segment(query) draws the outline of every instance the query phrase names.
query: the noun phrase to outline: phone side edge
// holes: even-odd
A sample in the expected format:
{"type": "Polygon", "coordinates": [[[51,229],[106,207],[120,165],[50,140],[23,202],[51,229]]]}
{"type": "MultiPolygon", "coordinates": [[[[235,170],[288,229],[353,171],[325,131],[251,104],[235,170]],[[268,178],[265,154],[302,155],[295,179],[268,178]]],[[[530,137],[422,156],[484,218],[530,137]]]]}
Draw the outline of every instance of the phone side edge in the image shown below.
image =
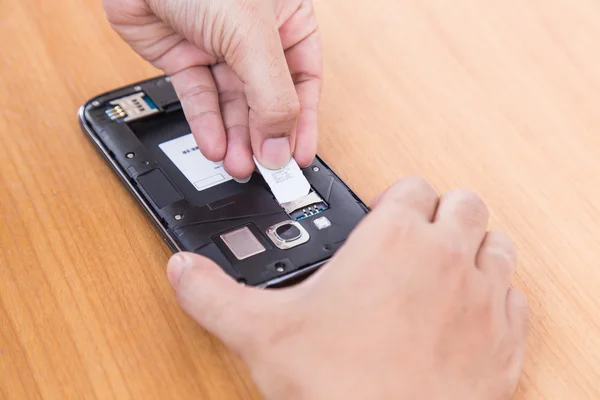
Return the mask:
{"type": "Polygon", "coordinates": [[[182,250],[176,241],[168,231],[161,223],[158,217],[154,211],[141,196],[135,188],[117,163],[110,155],[108,150],[100,140],[92,128],[90,127],[85,118],[85,110],[91,103],[91,101],[83,104],[79,109],[77,114],[81,130],[85,133],[92,143],[109,164],[119,179],[132,194],[151,221],[158,229],[163,239],[171,251],[174,253],[182,251],[182,250]]]}

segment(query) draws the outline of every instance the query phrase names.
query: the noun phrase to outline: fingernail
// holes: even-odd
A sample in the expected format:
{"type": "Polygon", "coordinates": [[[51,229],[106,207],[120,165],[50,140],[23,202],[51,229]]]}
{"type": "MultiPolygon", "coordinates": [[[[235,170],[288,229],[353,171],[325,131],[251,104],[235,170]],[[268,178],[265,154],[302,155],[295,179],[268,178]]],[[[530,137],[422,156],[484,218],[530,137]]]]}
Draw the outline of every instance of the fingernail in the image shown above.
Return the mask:
{"type": "Polygon", "coordinates": [[[170,282],[172,286],[176,286],[179,282],[182,275],[184,271],[192,266],[192,261],[189,256],[183,253],[179,253],[172,256],[169,261],[167,267],[167,275],[170,282]]]}
{"type": "Polygon", "coordinates": [[[278,138],[268,138],[262,143],[261,164],[268,169],[279,169],[287,165],[291,157],[291,152],[289,138],[287,137],[280,137],[278,138]]]}
{"type": "Polygon", "coordinates": [[[245,178],[240,179],[233,177],[234,180],[238,183],[244,184],[248,182],[249,182],[250,178],[251,180],[251,175],[245,178]]]}

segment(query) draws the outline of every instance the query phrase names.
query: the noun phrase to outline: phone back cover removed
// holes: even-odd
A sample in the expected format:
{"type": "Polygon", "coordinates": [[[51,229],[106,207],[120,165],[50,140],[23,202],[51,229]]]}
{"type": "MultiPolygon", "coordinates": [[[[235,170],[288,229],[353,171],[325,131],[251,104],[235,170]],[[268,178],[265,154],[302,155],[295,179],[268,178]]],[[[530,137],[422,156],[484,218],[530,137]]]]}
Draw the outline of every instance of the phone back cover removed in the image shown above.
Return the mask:
{"type": "Polygon", "coordinates": [[[369,210],[318,156],[309,167],[301,169],[312,187],[310,197],[295,204],[279,205],[261,175],[255,172],[248,183],[239,183],[232,179],[221,166],[204,158],[198,149],[174,89],[167,77],[158,77],[101,95],[89,101],[80,109],[80,121],[83,128],[159,227],[172,249],[194,252],[212,259],[231,277],[246,284],[262,287],[283,286],[312,271],[330,259],[369,210]],[[277,241],[280,236],[296,234],[300,231],[287,225],[292,222],[302,230],[303,240],[301,244],[286,248],[277,241]],[[285,222],[285,229],[269,229],[285,222]]]}

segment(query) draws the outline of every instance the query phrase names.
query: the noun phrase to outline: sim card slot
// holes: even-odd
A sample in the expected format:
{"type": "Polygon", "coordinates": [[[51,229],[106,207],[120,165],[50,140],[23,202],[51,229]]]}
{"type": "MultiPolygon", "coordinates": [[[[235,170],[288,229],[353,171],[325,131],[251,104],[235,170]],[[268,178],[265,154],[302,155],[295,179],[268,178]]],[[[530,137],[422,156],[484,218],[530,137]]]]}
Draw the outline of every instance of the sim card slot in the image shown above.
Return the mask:
{"type": "Polygon", "coordinates": [[[282,207],[291,218],[298,221],[315,215],[327,210],[329,206],[316,192],[311,190],[308,195],[304,196],[292,201],[280,204],[282,207]]]}

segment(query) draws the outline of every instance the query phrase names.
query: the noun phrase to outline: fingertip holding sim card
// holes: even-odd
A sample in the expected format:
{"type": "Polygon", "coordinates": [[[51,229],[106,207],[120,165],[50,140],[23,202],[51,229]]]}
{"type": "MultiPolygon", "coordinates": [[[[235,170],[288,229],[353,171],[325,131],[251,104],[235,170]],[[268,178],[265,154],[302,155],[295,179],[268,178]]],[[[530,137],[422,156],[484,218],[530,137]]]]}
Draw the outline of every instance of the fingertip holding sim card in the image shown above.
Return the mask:
{"type": "Polygon", "coordinates": [[[344,243],[348,235],[368,212],[368,208],[319,156],[307,168],[300,168],[293,158],[280,170],[268,170],[254,159],[258,171],[246,180],[236,180],[224,170],[222,163],[213,163],[204,157],[198,147],[174,89],[168,77],[157,77],[113,90],[95,97],[80,108],[79,117],[82,128],[147,214],[172,250],[194,252],[213,260],[227,274],[241,283],[263,288],[287,286],[296,283],[326,263],[344,243]]]}
{"type": "Polygon", "coordinates": [[[277,170],[268,169],[262,166],[254,156],[254,161],[262,176],[270,188],[275,197],[280,204],[294,201],[308,194],[311,188],[310,184],[299,167],[294,158],[290,159],[287,165],[277,170]]]}

